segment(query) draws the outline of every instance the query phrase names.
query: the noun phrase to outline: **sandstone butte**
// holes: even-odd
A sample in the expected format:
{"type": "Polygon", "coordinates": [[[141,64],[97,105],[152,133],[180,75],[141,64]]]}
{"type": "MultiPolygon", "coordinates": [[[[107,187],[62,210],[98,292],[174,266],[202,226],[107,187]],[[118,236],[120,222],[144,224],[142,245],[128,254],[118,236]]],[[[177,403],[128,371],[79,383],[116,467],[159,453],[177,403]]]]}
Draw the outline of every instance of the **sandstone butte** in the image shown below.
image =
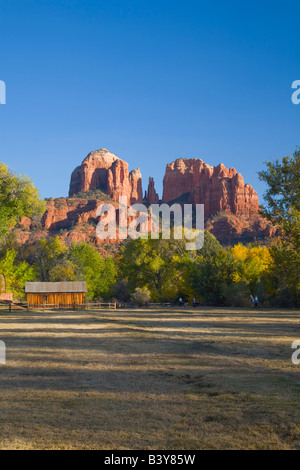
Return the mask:
{"type": "Polygon", "coordinates": [[[138,203],[142,203],[143,199],[142,188],[142,181],[141,174],[139,169],[133,170],[129,172],[128,167],[128,163],[111,153],[106,148],[91,152],[83,161],[72,173],[69,192],[69,197],[82,192],[86,192],[98,189],[116,201],[122,195],[127,196],[131,204],[138,203]]]}
{"type": "MultiPolygon", "coordinates": [[[[117,201],[120,195],[127,196],[129,204],[140,203],[153,204],[159,202],[159,197],[155,189],[153,178],[149,178],[148,188],[143,199],[141,174],[139,169],[128,172],[128,163],[105,149],[101,149],[90,153],[72,173],[68,198],[50,199],[43,217],[39,223],[23,218],[16,230],[21,243],[31,243],[40,238],[59,234],[63,240],[70,242],[86,241],[94,243],[103,252],[115,250],[122,240],[97,240],[95,228],[97,223],[96,211],[99,203],[109,201],[117,207],[117,201]],[[102,193],[96,195],[95,190],[102,193]]],[[[259,215],[259,203],[257,193],[249,184],[245,184],[242,175],[233,168],[228,169],[222,164],[215,167],[208,165],[200,159],[190,159],[180,158],[167,165],[163,182],[163,192],[162,203],[177,203],[205,204],[205,214],[206,228],[210,231],[223,243],[230,243],[240,241],[250,241],[256,238],[272,237],[275,233],[275,229],[259,215]]]]}
{"type": "Polygon", "coordinates": [[[245,184],[242,175],[233,168],[228,169],[222,164],[215,167],[209,165],[205,163],[200,159],[187,159],[181,158],[167,165],[163,183],[163,202],[169,203],[178,200],[193,204],[204,204],[205,208],[205,219],[208,219],[219,212],[223,212],[239,216],[250,217],[257,216],[259,209],[259,203],[257,193],[249,184],[245,184]]]}

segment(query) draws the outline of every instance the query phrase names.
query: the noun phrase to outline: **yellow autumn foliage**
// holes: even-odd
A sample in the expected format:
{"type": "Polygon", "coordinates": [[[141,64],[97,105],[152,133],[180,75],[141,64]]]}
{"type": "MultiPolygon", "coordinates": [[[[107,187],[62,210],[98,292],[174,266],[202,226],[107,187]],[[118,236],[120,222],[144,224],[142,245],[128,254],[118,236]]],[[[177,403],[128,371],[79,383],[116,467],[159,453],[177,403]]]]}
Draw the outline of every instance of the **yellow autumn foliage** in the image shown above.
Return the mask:
{"type": "Polygon", "coordinates": [[[232,248],[231,251],[235,266],[235,269],[232,278],[233,282],[239,282],[243,279],[247,280],[251,284],[257,282],[260,277],[270,271],[272,264],[272,258],[269,251],[268,247],[257,246],[249,248],[239,243],[232,248]]]}

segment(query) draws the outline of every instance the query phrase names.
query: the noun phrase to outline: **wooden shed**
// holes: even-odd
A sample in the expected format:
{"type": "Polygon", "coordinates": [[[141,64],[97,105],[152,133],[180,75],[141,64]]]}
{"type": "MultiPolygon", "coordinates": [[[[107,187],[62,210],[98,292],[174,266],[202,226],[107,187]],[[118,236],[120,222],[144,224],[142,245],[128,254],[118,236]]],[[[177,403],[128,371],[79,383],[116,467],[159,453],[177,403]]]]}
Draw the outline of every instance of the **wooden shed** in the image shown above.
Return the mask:
{"type": "Polygon", "coordinates": [[[26,282],[25,287],[25,292],[27,296],[27,304],[30,306],[37,306],[46,304],[57,305],[61,304],[64,305],[80,305],[85,303],[85,295],[87,291],[86,282],[84,281],[78,281],[74,282],[26,282]]]}

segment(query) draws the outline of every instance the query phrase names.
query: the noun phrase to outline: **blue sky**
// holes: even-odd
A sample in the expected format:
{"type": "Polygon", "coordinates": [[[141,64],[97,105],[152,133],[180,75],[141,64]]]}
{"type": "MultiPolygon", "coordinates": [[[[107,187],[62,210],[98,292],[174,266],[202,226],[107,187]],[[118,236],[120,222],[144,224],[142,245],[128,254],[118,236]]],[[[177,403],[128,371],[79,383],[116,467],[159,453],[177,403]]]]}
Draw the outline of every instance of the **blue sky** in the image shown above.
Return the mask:
{"type": "Polygon", "coordinates": [[[264,162],[293,152],[300,142],[300,106],[291,104],[292,82],[300,79],[300,36],[299,31],[300,5],[298,1],[220,1],[210,2],[198,0],[173,1],[113,0],[0,0],[0,79],[7,83],[7,105],[0,105],[0,159],[17,172],[31,175],[43,198],[67,195],[71,172],[91,150],[104,147],[127,161],[131,170],[140,166],[145,190],[149,176],[153,176],[160,194],[166,164],[180,157],[198,157],[212,165],[223,164],[235,167],[258,192],[261,202],[264,188],[257,175],[264,162]]]}

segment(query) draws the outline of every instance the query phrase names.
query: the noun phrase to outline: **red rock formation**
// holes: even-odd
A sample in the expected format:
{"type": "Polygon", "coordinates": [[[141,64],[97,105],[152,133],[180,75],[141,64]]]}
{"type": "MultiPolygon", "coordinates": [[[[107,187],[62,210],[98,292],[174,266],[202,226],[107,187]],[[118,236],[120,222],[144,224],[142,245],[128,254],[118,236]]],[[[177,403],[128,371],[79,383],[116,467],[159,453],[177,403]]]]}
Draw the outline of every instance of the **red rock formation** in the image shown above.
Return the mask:
{"type": "Polygon", "coordinates": [[[230,213],[238,216],[251,217],[258,214],[259,204],[257,193],[249,184],[245,185],[242,175],[236,172],[234,168],[227,169],[222,163],[215,168],[205,163],[200,159],[185,159],[181,158],[167,165],[163,185],[163,202],[170,202],[179,199],[180,202],[205,205],[205,218],[206,220],[216,213],[221,212],[230,213]]]}
{"type": "MultiPolygon", "coordinates": [[[[108,200],[77,198],[59,198],[55,199],[50,199],[47,203],[46,210],[39,223],[24,216],[15,229],[15,234],[18,240],[22,244],[31,244],[42,238],[59,235],[61,239],[68,243],[88,242],[97,246],[101,251],[106,252],[108,246],[117,247],[124,242],[119,237],[119,228],[120,210],[118,201],[108,200]],[[108,203],[114,206],[115,210],[117,229],[115,239],[102,239],[97,237],[96,227],[101,218],[97,214],[98,206],[108,203]]],[[[127,227],[130,228],[130,223],[138,217],[138,211],[129,215],[127,211],[127,227]]],[[[142,230],[147,230],[151,231],[151,220],[149,219],[142,224],[142,230]]],[[[155,224],[152,228],[156,229],[155,224]]]]}
{"type": "Polygon", "coordinates": [[[154,180],[152,177],[149,177],[148,189],[145,193],[145,197],[144,198],[147,203],[152,204],[157,204],[159,201],[159,197],[155,189],[154,180]]]}
{"type": "Polygon", "coordinates": [[[83,160],[82,164],[73,171],[70,184],[69,195],[72,196],[80,192],[87,192],[95,189],[99,189],[113,199],[117,200],[121,195],[126,196],[131,204],[138,202],[143,202],[141,174],[139,169],[128,172],[128,163],[120,159],[115,155],[104,149],[99,150],[92,152],[83,160]]]}
{"type": "Polygon", "coordinates": [[[205,228],[214,235],[221,243],[228,244],[228,243],[247,242],[253,241],[253,239],[262,239],[274,237],[279,234],[278,230],[265,219],[257,215],[251,218],[247,218],[243,216],[237,216],[232,214],[220,213],[217,215],[212,217],[205,223],[205,228]]]}
{"type": "MultiPolygon", "coordinates": [[[[250,241],[256,238],[271,237],[277,233],[270,223],[260,217],[258,212],[259,206],[257,194],[249,184],[245,184],[242,176],[233,168],[227,169],[222,163],[216,167],[211,166],[198,159],[185,159],[181,158],[167,165],[164,181],[163,202],[169,203],[173,201],[181,203],[205,204],[206,229],[210,231],[222,242],[226,244],[238,241],[250,241]]],[[[87,197],[51,199],[47,204],[47,208],[39,224],[27,218],[23,218],[16,229],[16,234],[20,243],[33,243],[40,238],[58,235],[69,243],[83,241],[95,244],[104,253],[118,248],[124,240],[99,240],[96,235],[96,226],[100,219],[96,215],[97,207],[103,202],[108,202],[106,196],[92,194],[87,197]]],[[[109,201],[114,205],[117,211],[117,224],[119,216],[117,199],[121,195],[127,196],[129,205],[143,202],[141,176],[139,169],[128,172],[128,164],[106,150],[102,149],[89,154],[79,167],[74,170],[71,178],[70,195],[99,189],[111,198],[109,201]]],[[[149,178],[148,190],[145,194],[145,202],[152,204],[159,203],[159,198],[154,186],[154,178],[149,178]]],[[[134,218],[127,217],[128,224],[134,218]]]]}

